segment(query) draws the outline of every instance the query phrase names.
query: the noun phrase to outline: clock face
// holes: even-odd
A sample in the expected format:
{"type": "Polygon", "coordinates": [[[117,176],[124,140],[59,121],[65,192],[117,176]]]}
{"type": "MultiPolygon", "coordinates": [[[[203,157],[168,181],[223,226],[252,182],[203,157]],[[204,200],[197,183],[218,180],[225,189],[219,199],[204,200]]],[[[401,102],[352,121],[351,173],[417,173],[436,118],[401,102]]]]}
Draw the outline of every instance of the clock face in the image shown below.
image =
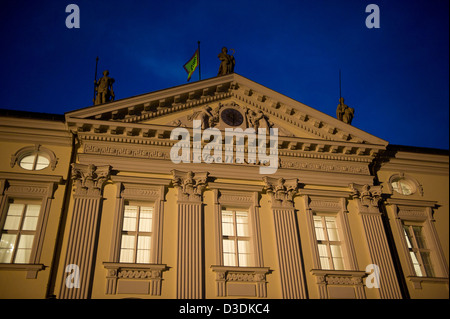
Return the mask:
{"type": "Polygon", "coordinates": [[[232,108],[226,108],[228,109],[224,109],[221,113],[221,117],[222,119],[227,125],[232,126],[238,126],[242,124],[244,119],[242,114],[237,110],[232,108]]]}

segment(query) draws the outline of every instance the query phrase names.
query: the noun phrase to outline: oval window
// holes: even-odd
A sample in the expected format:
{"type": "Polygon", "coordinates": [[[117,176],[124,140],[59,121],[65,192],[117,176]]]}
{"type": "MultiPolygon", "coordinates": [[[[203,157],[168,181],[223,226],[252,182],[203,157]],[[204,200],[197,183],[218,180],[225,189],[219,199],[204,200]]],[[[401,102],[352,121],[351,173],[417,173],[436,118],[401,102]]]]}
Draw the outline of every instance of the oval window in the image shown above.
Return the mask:
{"type": "Polygon", "coordinates": [[[32,154],[28,154],[24,156],[19,160],[19,164],[23,169],[30,170],[41,170],[49,166],[50,164],[50,160],[45,156],[41,153],[37,152],[32,154]]]}
{"type": "Polygon", "coordinates": [[[391,183],[393,190],[400,194],[405,195],[410,195],[414,193],[415,192],[415,188],[414,183],[403,178],[397,178],[399,179],[394,179],[391,183]]]}

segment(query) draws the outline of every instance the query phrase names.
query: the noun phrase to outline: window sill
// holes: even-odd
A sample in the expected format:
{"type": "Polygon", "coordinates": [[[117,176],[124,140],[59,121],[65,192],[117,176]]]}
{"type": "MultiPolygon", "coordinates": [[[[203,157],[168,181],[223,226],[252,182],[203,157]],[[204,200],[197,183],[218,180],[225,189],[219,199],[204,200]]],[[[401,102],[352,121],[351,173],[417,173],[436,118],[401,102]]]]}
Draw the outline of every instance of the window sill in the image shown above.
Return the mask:
{"type": "Polygon", "coordinates": [[[103,264],[105,269],[107,269],[107,283],[106,294],[140,294],[161,295],[161,290],[162,272],[170,269],[164,264],[145,264],[127,263],[105,262],[103,264]]]}
{"type": "Polygon", "coordinates": [[[267,296],[266,285],[266,275],[271,272],[269,267],[248,267],[222,266],[212,265],[211,267],[212,271],[216,273],[217,297],[224,297],[229,296],[238,297],[236,296],[245,297],[254,297],[263,298],[267,296]]]}
{"type": "Polygon", "coordinates": [[[36,279],[38,271],[44,270],[45,266],[42,264],[20,264],[4,263],[0,263],[0,271],[27,271],[27,275],[26,278],[29,279],[36,279]]]}
{"type": "Polygon", "coordinates": [[[444,283],[448,285],[449,283],[449,278],[441,277],[427,277],[411,276],[406,277],[413,283],[413,287],[416,289],[422,289],[422,282],[433,283],[444,283]]]}

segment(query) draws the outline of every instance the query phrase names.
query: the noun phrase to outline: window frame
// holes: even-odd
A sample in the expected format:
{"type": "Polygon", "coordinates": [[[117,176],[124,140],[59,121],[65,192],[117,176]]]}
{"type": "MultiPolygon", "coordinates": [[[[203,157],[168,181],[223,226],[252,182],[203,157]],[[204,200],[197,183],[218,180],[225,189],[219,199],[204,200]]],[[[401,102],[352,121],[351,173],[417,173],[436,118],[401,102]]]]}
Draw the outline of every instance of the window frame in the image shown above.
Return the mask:
{"type": "Polygon", "coordinates": [[[394,216],[393,222],[397,235],[400,238],[398,242],[400,255],[406,264],[405,271],[405,276],[412,282],[415,289],[421,289],[421,281],[433,281],[448,280],[449,275],[449,271],[434,223],[433,210],[436,206],[436,202],[430,201],[399,199],[391,198],[387,200],[387,206],[393,210],[394,216]],[[433,271],[433,276],[418,276],[415,270],[413,261],[412,261],[407,241],[404,234],[404,224],[411,225],[422,226],[422,234],[425,239],[426,247],[430,254],[430,259],[433,271]]]}
{"type": "Polygon", "coordinates": [[[20,149],[15,153],[11,155],[10,165],[12,169],[17,163],[20,168],[24,170],[32,172],[37,171],[38,172],[46,169],[49,167],[54,171],[58,162],[58,159],[53,151],[39,144],[36,144],[32,146],[28,146],[20,149]],[[34,155],[33,164],[31,169],[24,168],[21,164],[21,160],[25,159],[23,158],[34,155]],[[47,166],[40,169],[36,171],[36,166],[38,161],[39,156],[46,158],[49,162],[47,166]]]}
{"type": "Polygon", "coordinates": [[[435,277],[434,274],[433,264],[431,258],[432,250],[426,246],[428,246],[426,237],[424,233],[424,225],[421,223],[406,221],[402,222],[405,236],[405,240],[407,245],[410,256],[410,259],[413,265],[414,271],[416,276],[421,277],[435,277]],[[420,227],[421,235],[424,241],[425,247],[420,247],[414,227],[420,227]],[[430,260],[429,268],[426,266],[422,255],[423,253],[428,254],[428,257],[430,260]],[[413,253],[417,261],[420,271],[420,275],[415,266],[416,264],[412,258],[411,253],[413,253]]]}
{"type": "Polygon", "coordinates": [[[236,190],[237,188],[232,189],[227,188],[223,189],[221,184],[209,186],[213,189],[215,201],[214,202],[216,233],[215,241],[216,247],[216,266],[224,266],[224,260],[222,224],[222,210],[229,210],[248,211],[248,228],[250,240],[250,258],[251,262],[249,266],[225,266],[228,267],[240,267],[244,269],[247,268],[264,267],[261,243],[261,238],[259,216],[259,194],[257,191],[253,191],[251,187],[247,190],[236,190]],[[212,188],[215,186],[219,188],[212,188]]]}
{"type": "Polygon", "coordinates": [[[337,216],[328,213],[313,212],[314,227],[316,238],[316,246],[322,245],[326,245],[327,256],[325,257],[321,256],[319,247],[318,246],[320,266],[322,270],[345,270],[345,258],[343,252],[343,244],[342,240],[343,236],[338,220],[337,216]],[[339,240],[330,240],[329,235],[328,228],[326,219],[332,217],[336,226],[336,232],[338,236],[339,240]],[[321,222],[324,238],[323,240],[318,238],[317,237],[316,217],[319,217],[321,222]],[[338,246],[341,256],[339,257],[334,257],[332,251],[331,246],[338,246]],[[340,258],[344,269],[336,268],[335,261],[336,258],[340,258]],[[332,268],[324,268],[324,265],[322,263],[322,258],[328,258],[328,265],[332,268]]]}
{"type": "Polygon", "coordinates": [[[330,273],[344,271],[358,271],[358,265],[354,245],[352,240],[351,231],[348,219],[347,200],[348,193],[335,191],[334,192],[313,190],[307,191],[305,190],[301,192],[305,205],[305,212],[307,223],[309,242],[314,244],[311,249],[312,259],[312,270],[318,270],[330,273]],[[317,239],[314,222],[314,214],[325,216],[334,216],[335,218],[341,245],[341,253],[342,253],[344,269],[340,270],[328,269],[323,269],[321,265],[317,239]]]}
{"type": "Polygon", "coordinates": [[[6,212],[2,216],[0,226],[0,241],[4,234],[15,235],[16,237],[14,245],[9,262],[0,262],[0,263],[5,264],[29,264],[33,254],[36,247],[34,246],[38,224],[41,214],[42,207],[42,203],[38,200],[34,200],[14,199],[10,198],[6,206],[6,212]],[[19,246],[22,235],[33,235],[33,241],[30,248],[29,247],[30,251],[27,262],[16,262],[17,254],[18,250],[20,249],[19,246]],[[20,217],[19,224],[17,229],[4,229],[6,221],[8,218],[9,209],[11,206],[11,204],[15,204],[24,205],[21,211],[20,217]],[[34,205],[39,206],[39,213],[37,217],[36,225],[34,230],[23,229],[26,212],[29,205],[34,205]]]}
{"type": "Polygon", "coordinates": [[[119,262],[122,263],[145,264],[149,264],[153,262],[152,254],[154,249],[152,246],[153,241],[154,227],[153,219],[155,208],[154,202],[134,201],[125,201],[124,206],[123,204],[124,210],[122,216],[122,224],[120,237],[119,258],[119,262]],[[138,207],[136,219],[136,231],[124,231],[123,227],[125,216],[125,212],[126,206],[134,206],[138,207]],[[150,237],[150,243],[149,262],[137,262],[138,257],[139,245],[138,246],[139,237],[142,233],[144,237],[150,237]],[[133,261],[121,261],[122,257],[123,235],[134,236],[133,261]],[[141,207],[152,207],[152,218],[151,229],[149,232],[139,231],[141,207]]]}
{"type": "Polygon", "coordinates": [[[248,210],[235,208],[227,208],[222,206],[221,214],[222,224],[222,248],[224,240],[232,240],[234,247],[234,253],[225,252],[224,250],[222,251],[223,257],[223,266],[249,267],[254,267],[255,261],[254,263],[253,243],[252,234],[250,228],[250,218],[248,210]],[[247,228],[248,236],[239,236],[238,232],[237,213],[241,213],[245,211],[247,219],[247,228]],[[224,225],[223,216],[223,212],[230,212],[232,215],[233,223],[232,221],[233,235],[223,235],[223,223],[224,225]],[[248,265],[242,265],[240,261],[240,256],[239,241],[244,241],[248,242],[248,248],[247,257],[248,265]],[[234,254],[234,265],[225,265],[225,254],[234,254]]]}
{"type": "Polygon", "coordinates": [[[39,271],[45,269],[44,265],[40,262],[44,243],[44,239],[54,193],[57,189],[56,185],[61,184],[63,180],[62,176],[11,173],[0,173],[0,230],[3,230],[4,222],[5,221],[9,203],[14,200],[21,201],[39,201],[41,206],[30,256],[28,263],[0,263],[0,271],[5,270],[22,270],[27,271],[26,279],[36,279],[39,271]]]}

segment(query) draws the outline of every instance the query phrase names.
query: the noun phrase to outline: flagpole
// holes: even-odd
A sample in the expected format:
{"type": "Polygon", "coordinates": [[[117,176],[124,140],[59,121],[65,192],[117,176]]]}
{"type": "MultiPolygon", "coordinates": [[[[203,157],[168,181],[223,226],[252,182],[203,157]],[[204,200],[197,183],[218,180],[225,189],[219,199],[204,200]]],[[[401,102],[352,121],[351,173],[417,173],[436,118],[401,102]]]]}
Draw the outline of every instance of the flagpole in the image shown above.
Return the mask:
{"type": "Polygon", "coordinates": [[[342,97],[341,92],[341,71],[339,68],[339,91],[340,99],[342,97]]]}
{"type": "Polygon", "coordinates": [[[200,41],[198,41],[198,62],[199,76],[199,80],[201,80],[201,71],[200,56],[200,41]]]}

